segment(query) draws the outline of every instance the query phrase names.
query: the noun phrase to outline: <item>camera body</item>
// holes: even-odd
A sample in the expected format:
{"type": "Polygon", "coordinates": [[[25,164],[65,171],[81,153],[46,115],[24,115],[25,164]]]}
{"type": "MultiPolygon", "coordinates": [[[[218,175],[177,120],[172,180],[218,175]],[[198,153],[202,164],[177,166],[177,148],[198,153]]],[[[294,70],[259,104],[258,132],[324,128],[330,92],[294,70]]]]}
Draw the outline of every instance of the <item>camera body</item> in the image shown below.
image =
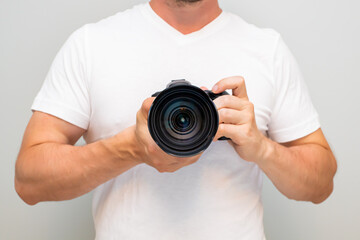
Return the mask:
{"type": "MultiPolygon", "coordinates": [[[[159,147],[168,154],[179,157],[187,157],[196,155],[205,150],[211,143],[218,129],[219,123],[219,118],[217,110],[213,100],[224,95],[228,95],[227,91],[217,94],[207,90],[204,91],[184,79],[172,80],[163,91],[154,93],[151,97],[156,97],[149,111],[148,122],[148,127],[150,134],[159,147]]],[[[230,140],[226,137],[222,137],[218,140],[230,140]]]]}

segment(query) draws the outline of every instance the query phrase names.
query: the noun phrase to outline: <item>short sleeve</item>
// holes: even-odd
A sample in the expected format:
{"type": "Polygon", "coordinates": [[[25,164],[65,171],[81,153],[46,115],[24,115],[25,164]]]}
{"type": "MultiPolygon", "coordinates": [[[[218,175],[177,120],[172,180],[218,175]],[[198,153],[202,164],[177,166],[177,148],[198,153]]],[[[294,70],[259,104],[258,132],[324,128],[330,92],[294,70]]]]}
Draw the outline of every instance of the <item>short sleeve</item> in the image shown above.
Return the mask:
{"type": "Polygon", "coordinates": [[[321,126],[317,112],[312,103],[307,87],[295,58],[284,42],[281,37],[279,37],[274,56],[273,68],[275,92],[274,93],[274,99],[275,99],[268,128],[268,134],[271,139],[278,142],[287,142],[295,140],[305,136],[317,130],[321,126]]]}
{"type": "Polygon", "coordinates": [[[87,129],[89,124],[90,106],[87,71],[88,72],[86,50],[86,25],[73,32],[63,45],[54,59],[44,82],[31,107],[32,111],[39,111],[47,113],[57,117],[84,129],[87,129]]]}

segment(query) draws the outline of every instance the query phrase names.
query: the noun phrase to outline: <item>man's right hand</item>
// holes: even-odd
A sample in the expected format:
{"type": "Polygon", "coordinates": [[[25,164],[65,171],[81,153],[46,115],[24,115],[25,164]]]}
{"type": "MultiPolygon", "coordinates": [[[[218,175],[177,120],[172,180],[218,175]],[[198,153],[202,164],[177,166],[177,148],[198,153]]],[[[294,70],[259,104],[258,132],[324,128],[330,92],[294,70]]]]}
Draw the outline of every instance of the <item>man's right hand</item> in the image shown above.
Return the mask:
{"type": "Polygon", "coordinates": [[[138,160],[155,168],[160,172],[174,172],[181,168],[196,162],[200,158],[201,154],[195,156],[189,157],[176,157],[168,154],[161,149],[155,142],[152,138],[148,130],[147,120],[150,107],[155,98],[151,97],[144,100],[140,109],[137,113],[136,120],[136,125],[134,129],[135,133],[135,141],[137,141],[138,150],[139,156],[138,160]]]}

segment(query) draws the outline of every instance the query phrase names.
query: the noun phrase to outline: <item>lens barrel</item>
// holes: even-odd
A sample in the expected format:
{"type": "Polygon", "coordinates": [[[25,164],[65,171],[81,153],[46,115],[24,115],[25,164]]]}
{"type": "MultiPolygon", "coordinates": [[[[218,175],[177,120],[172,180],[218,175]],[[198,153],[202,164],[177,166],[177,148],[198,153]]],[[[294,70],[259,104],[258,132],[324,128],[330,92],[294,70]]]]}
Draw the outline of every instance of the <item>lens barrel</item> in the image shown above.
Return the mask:
{"type": "Polygon", "coordinates": [[[196,155],[205,150],[211,143],[217,131],[218,127],[219,119],[217,110],[208,91],[206,92],[184,80],[173,80],[166,89],[158,93],[154,94],[156,97],[150,109],[148,119],[148,128],[151,135],[154,140],[162,150],[171,155],[182,157],[186,157],[196,155]]]}

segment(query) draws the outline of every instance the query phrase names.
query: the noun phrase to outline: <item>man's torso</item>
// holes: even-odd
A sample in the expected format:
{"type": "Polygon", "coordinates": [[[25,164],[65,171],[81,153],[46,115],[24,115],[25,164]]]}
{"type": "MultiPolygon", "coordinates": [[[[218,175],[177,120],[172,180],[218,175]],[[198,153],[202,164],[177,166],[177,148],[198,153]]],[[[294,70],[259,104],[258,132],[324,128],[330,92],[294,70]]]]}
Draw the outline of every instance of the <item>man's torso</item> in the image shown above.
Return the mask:
{"type": "MultiPolygon", "coordinates": [[[[125,128],[135,124],[136,113],[144,99],[150,97],[152,93],[164,89],[170,80],[183,78],[198,86],[211,87],[222,78],[232,76],[241,76],[245,78],[249,99],[254,103],[257,126],[265,135],[274,103],[274,95],[271,63],[277,35],[275,32],[259,29],[247,24],[235,15],[224,12],[216,22],[191,35],[181,35],[171,31],[160,19],[154,18],[147,4],[142,4],[97,23],[87,26],[88,46],[91,69],[89,76],[89,89],[91,112],[89,129],[84,137],[88,143],[114,135],[125,128]]],[[[263,239],[261,192],[262,180],[261,171],[256,164],[242,160],[228,142],[213,142],[199,161],[174,173],[160,173],[148,165],[141,164],[112,180],[98,187],[94,194],[93,212],[98,239],[263,239]]]]}

